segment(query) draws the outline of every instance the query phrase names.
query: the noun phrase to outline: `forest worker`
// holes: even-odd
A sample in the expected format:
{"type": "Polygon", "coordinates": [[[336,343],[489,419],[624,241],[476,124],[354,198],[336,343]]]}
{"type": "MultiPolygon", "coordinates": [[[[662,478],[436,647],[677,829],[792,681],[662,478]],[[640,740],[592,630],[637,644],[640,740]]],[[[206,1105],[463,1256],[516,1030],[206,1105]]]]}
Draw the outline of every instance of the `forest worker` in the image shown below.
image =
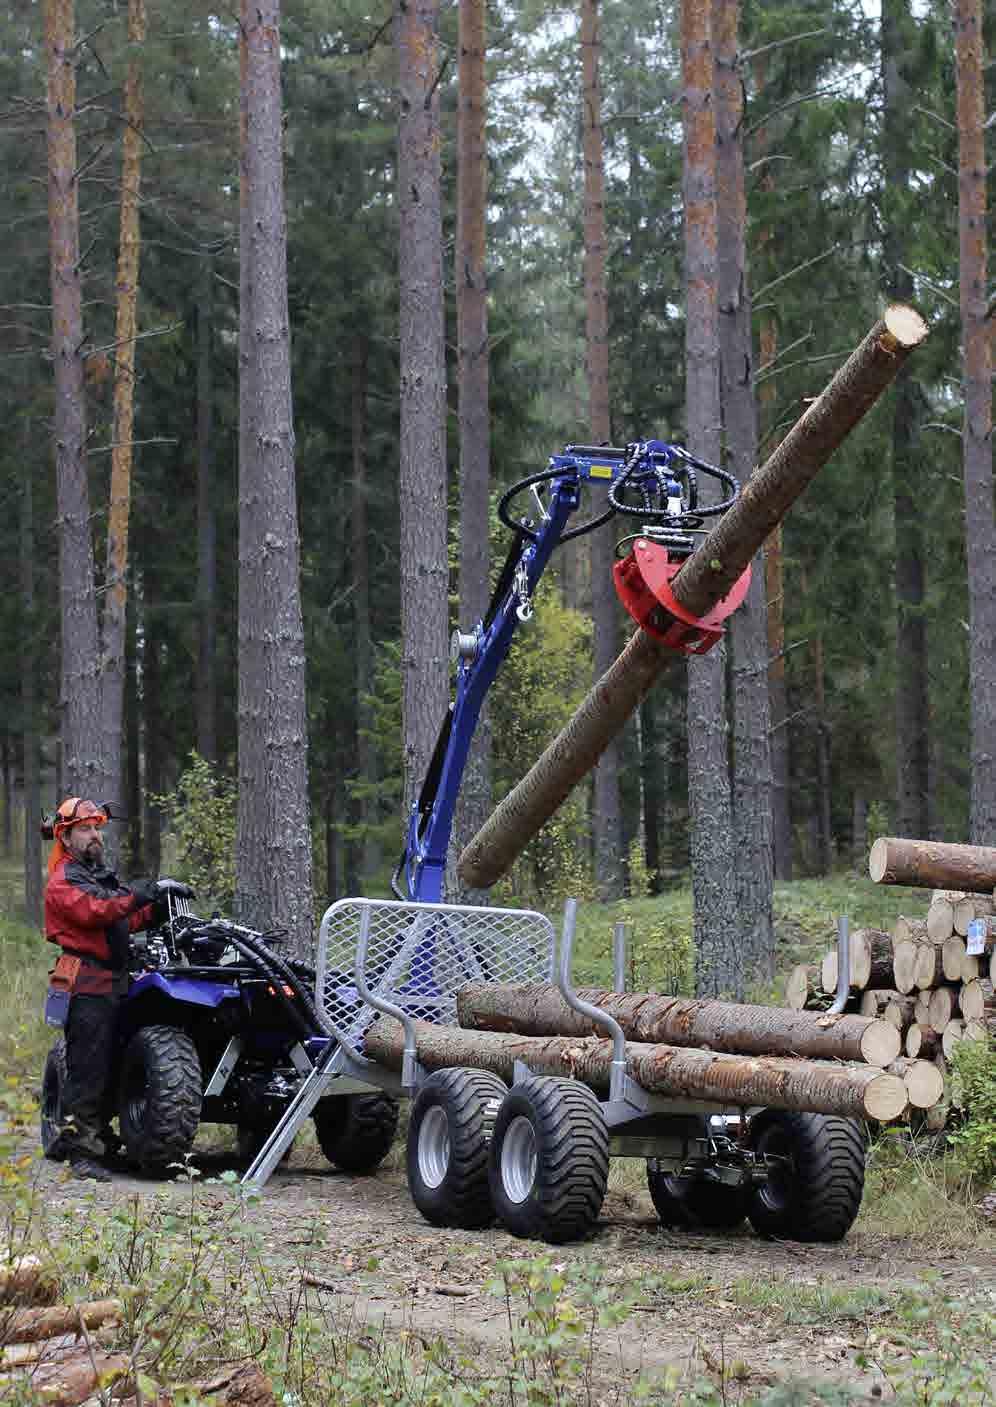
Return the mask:
{"type": "Polygon", "coordinates": [[[105,865],[101,830],[109,819],[108,810],[78,796],[62,802],[50,827],[54,841],[48,864],[49,875],[44,900],[45,937],[63,948],[51,975],[54,988],[69,992],[65,1034],[67,1073],[63,1105],[64,1131],[58,1144],[75,1176],[107,1182],[111,1175],[99,1160],[112,1151],[106,1111],[115,1072],[115,1040],[118,1006],[128,986],[128,935],[152,924],[158,882],[140,879],[125,887],[105,865]]]}

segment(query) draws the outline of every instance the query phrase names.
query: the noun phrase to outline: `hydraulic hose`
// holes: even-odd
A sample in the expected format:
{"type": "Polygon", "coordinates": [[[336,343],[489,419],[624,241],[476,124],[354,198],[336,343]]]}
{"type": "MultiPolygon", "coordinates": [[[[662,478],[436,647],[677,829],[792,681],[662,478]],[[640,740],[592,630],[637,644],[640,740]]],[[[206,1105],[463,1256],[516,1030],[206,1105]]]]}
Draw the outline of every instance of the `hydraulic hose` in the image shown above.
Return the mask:
{"type": "Polygon", "coordinates": [[[281,975],[294,992],[312,1023],[314,1028],[310,1034],[318,1034],[334,1037],[334,1034],[312,1001],[310,993],[304,988],[289,962],[266,946],[262,939],[251,938],[243,933],[240,938],[258,957],[261,962],[268,964],[281,975]]]}
{"type": "Polygon", "coordinates": [[[323,1034],[318,1026],[308,1024],[297,1007],[286,994],[280,974],[268,962],[269,954],[265,957],[242,937],[227,932],[226,937],[232,946],[249,959],[250,963],[263,975],[273,988],[276,995],[285,1005],[294,1023],[303,1036],[307,1038],[317,1034],[323,1034]]]}

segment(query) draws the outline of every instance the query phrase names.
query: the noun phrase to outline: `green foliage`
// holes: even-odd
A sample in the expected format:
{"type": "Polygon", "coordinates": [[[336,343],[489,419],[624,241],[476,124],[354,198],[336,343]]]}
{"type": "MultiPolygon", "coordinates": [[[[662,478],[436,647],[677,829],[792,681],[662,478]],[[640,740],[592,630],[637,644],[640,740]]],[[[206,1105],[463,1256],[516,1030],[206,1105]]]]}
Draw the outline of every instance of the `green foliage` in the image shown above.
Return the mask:
{"type": "Polygon", "coordinates": [[[234,896],[237,801],[237,783],[196,753],[191,751],[187,768],[181,774],[173,792],[152,799],[161,809],[175,839],[179,877],[193,885],[201,908],[215,907],[230,912],[234,896]]]}
{"type": "Polygon", "coordinates": [[[964,1123],[948,1134],[948,1141],[964,1171],[976,1184],[993,1182],[996,1177],[996,1049],[988,1040],[959,1042],[952,1053],[952,1103],[963,1112],[964,1123]]]}
{"type": "Polygon", "coordinates": [[[377,780],[356,776],[346,782],[347,793],[356,800],[374,799],[384,819],[375,823],[343,823],[341,829],[347,839],[360,842],[370,836],[383,843],[393,855],[400,850],[405,820],[402,811],[403,782],[402,741],[403,733],[402,708],[401,647],[398,642],[383,642],[376,650],[373,670],[372,691],[364,700],[370,724],[363,731],[373,744],[377,759],[377,780]]]}

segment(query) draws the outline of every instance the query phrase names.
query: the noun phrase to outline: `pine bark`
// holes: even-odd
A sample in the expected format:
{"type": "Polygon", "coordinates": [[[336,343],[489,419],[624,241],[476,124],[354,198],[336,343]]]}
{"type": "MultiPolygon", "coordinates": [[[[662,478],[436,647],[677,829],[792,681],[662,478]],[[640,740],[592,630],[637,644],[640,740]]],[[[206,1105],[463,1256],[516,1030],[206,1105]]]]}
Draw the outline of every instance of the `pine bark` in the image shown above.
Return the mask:
{"type": "Polygon", "coordinates": [[[128,0],[127,31],[129,54],[123,100],[122,151],[118,254],[116,281],[116,313],[110,497],[108,519],[105,590],[102,623],[101,700],[105,797],[121,805],[123,798],[123,729],[127,608],[127,584],[133,448],[136,331],[140,254],[140,198],[144,116],[141,51],[146,35],[145,0],[128,0]]]}
{"type": "MultiPolygon", "coordinates": [[[[593,444],[611,443],[604,153],[600,72],[601,40],[598,0],[582,0],[580,30],[582,69],[582,142],[584,169],[584,270],[589,433],[593,444]]],[[[593,815],[595,876],[600,897],[606,901],[617,899],[622,891],[622,847],[618,741],[611,739],[595,766],[593,815]]],[[[612,574],[616,533],[611,522],[591,535],[592,602],[594,629],[594,664],[596,680],[610,667],[618,652],[617,606],[612,574]]]]}
{"type": "MultiPolygon", "coordinates": [[[[253,406],[252,432],[244,437],[249,461],[239,467],[239,780],[236,873],[236,906],[239,916],[255,927],[286,927],[294,953],[309,953],[312,939],[312,855],[308,813],[307,726],[291,388],[283,169],[279,0],[258,4],[243,0],[242,21],[245,34],[246,215],[249,243],[240,254],[250,260],[250,299],[240,312],[253,406]]],[[[240,415],[247,412],[240,386],[240,415]]]]}
{"type": "MultiPolygon", "coordinates": [[[[367,785],[377,782],[377,752],[370,738],[373,647],[370,585],[367,458],[367,406],[369,367],[369,342],[365,333],[357,332],[354,337],[351,362],[351,387],[350,410],[352,462],[351,519],[351,551],[355,644],[356,734],[356,774],[367,785]]],[[[380,863],[380,846],[372,830],[379,818],[376,798],[368,794],[359,800],[359,815],[364,828],[361,858],[362,875],[368,879],[376,873],[380,863]]],[[[334,893],[330,880],[329,893],[334,893]]]]}
{"type": "MultiPolygon", "coordinates": [[[[484,618],[489,601],[490,479],[489,355],[486,258],[487,157],[486,152],[486,0],[459,0],[457,142],[457,220],[455,260],[460,488],[459,570],[459,620],[465,630],[484,618]]],[[[491,807],[491,712],[486,699],[480,712],[457,801],[448,894],[455,902],[473,902],[477,894],[462,891],[456,871],[455,855],[486,820],[491,807]]]]}
{"type": "MultiPolygon", "coordinates": [[[[774,976],[772,782],[768,677],[767,610],[763,556],[759,552],[753,561],[751,583],[745,603],[731,620],[733,747],[733,819],[736,907],[744,950],[744,964],[753,978],[768,982],[774,976]]],[[[757,429],[750,299],[746,250],[746,200],[742,136],[743,122],[743,89],[738,67],[739,0],[713,0],[714,80],[717,149],[716,176],[718,223],[718,314],[723,421],[727,451],[727,467],[743,485],[757,465],[757,429]]]]}
{"type": "Polygon", "coordinates": [[[217,576],[216,545],[217,535],[214,481],[214,387],[213,382],[214,260],[206,254],[202,262],[197,315],[197,581],[198,671],[196,684],[197,752],[211,763],[217,761],[217,576]]]}
{"type": "MultiPolygon", "coordinates": [[[[892,477],[896,549],[894,574],[896,595],[896,695],[897,813],[901,832],[909,835],[928,834],[929,777],[928,772],[928,670],[925,604],[925,567],[924,522],[920,491],[919,423],[923,396],[909,364],[897,375],[892,408],[892,477]]],[[[909,226],[910,144],[915,100],[906,74],[917,32],[907,0],[883,0],[881,31],[883,96],[883,205],[885,277],[891,297],[904,301],[913,295],[913,279],[906,269],[914,261],[906,250],[909,226]]]]}
{"type": "MultiPolygon", "coordinates": [[[[791,1055],[856,1061],[885,1066],[898,1056],[901,1042],[892,1024],[855,1015],[826,1017],[816,1013],[717,1001],[674,998],[654,994],[616,993],[589,987],[578,995],[616,1018],[628,1039],[651,1044],[663,1043],[747,1055],[791,1055]]],[[[468,984],[457,995],[458,1022],[464,1029],[512,1031],[528,1036],[585,1036],[596,1032],[592,1021],[569,1007],[555,985],[468,984]]]]}
{"type": "MultiPolygon", "coordinates": [[[[876,1067],[843,1065],[776,1057],[749,1057],[662,1045],[632,1044],[626,1048],[630,1076],[646,1090],[675,1098],[712,1101],[736,1107],[757,1106],[828,1113],[848,1117],[890,1120],[900,1116],[908,1104],[904,1081],[876,1067]]],[[[415,1022],[418,1058],[428,1070],[464,1065],[489,1070],[510,1082],[516,1060],[525,1062],[534,1073],[578,1078],[600,1093],[609,1089],[613,1043],[589,1037],[533,1037],[487,1032],[472,1032],[415,1022]]],[[[365,1034],[365,1053],[394,1069],[401,1069],[404,1039],[401,1023],[382,1018],[365,1034]]]]}
{"type": "MultiPolygon", "coordinates": [[[[926,337],[927,327],[913,309],[893,306],[875,326],[746,487],[741,496],[676,575],[673,590],[684,609],[700,616],[727,593],[757,550],[833,452],[893,378],[902,362],[926,337]]],[[[459,858],[464,883],[488,887],[504,874],[521,850],[594,764],[604,746],[641,702],[672,657],[646,632],[636,632],[613,665],[588,694],[573,717],[516,787],[507,795],[459,858]]]]}
{"type": "Polygon", "coordinates": [[[47,83],[48,200],[52,321],[51,349],[54,374],[54,447],[57,501],[61,646],[60,699],[63,785],[66,792],[86,796],[101,794],[104,776],[104,761],[101,749],[98,632],[86,457],[86,414],[83,367],[84,353],[76,141],[75,0],[45,0],[44,18],[47,83]]]}
{"type": "Polygon", "coordinates": [[[969,595],[969,696],[971,739],[970,838],[974,844],[996,845],[996,527],[994,523],[992,431],[992,343],[987,314],[987,177],[985,127],[983,9],[981,0],[956,0],[954,7],[959,155],[959,210],[960,296],[963,360],[964,410],[962,442],[965,495],[965,539],[969,595]]]}
{"type": "Polygon", "coordinates": [[[35,466],[24,445],[19,533],[19,566],[20,570],[22,639],[20,654],[20,699],[22,711],[21,728],[25,834],[24,841],[24,902],[27,921],[33,925],[40,924],[42,895],[40,819],[40,764],[38,714],[38,655],[35,580],[35,545],[33,479],[35,466]]]}
{"type": "Polygon", "coordinates": [[[400,564],[405,797],[407,809],[417,795],[449,703],[446,459],[446,380],[444,346],[438,49],[439,0],[399,0],[394,16],[399,65],[398,199],[400,222],[399,270],[400,290],[400,564]]]}
{"type": "MultiPolygon", "coordinates": [[[[681,22],[685,295],[685,402],[688,449],[703,460],[716,465],[721,453],[721,417],[718,297],[718,222],[716,188],[716,132],[713,86],[711,0],[681,0],[681,22]]],[[[689,658],[687,715],[689,812],[697,992],[703,996],[743,996],[744,962],[736,941],[735,890],[728,881],[734,870],[731,796],[728,757],[725,645],[722,641],[705,656],[689,658]]]]}

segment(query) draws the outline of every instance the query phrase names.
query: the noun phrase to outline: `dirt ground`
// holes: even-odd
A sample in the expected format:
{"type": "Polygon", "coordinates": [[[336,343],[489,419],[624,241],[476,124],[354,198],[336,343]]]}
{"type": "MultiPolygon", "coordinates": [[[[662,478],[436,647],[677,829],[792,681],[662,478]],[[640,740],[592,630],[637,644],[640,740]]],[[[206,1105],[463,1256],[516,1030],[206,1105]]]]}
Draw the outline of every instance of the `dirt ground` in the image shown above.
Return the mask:
{"type": "MultiPolygon", "coordinates": [[[[793,1288],[811,1304],[816,1291],[893,1290],[931,1279],[944,1295],[974,1298],[996,1311],[996,1251],[911,1251],[908,1240],[863,1235],[860,1220],[843,1244],[814,1246],[762,1241],[748,1230],[719,1234],[666,1231],[660,1226],[646,1191],[610,1190],[594,1234],[583,1244],[553,1249],[519,1241],[498,1228],[479,1232],[439,1230],[424,1223],[408,1197],[403,1171],[390,1166],[369,1177],[351,1177],[320,1165],[317,1155],[296,1152],[290,1166],[275,1173],[251,1216],[263,1241],[265,1254],[294,1284],[305,1271],[326,1308],[352,1327],[368,1325],[369,1332],[409,1330],[430,1339],[440,1336],[484,1357],[499,1352],[510,1336],[507,1306],[485,1288],[499,1259],[532,1258],[546,1249],[558,1266],[599,1265],[610,1284],[632,1285],[654,1275],[667,1279],[618,1329],[602,1331],[594,1349],[598,1377],[614,1383],[616,1400],[625,1400],[636,1378],[673,1368],[693,1376],[737,1363],[737,1380],[755,1390],[789,1376],[859,1385],[871,1402],[892,1395],[875,1360],[896,1353],[887,1307],[855,1312],[854,1300],[831,1313],[803,1308],[798,1324],[785,1322],[793,1288]]],[[[60,1165],[43,1163],[40,1174],[50,1206],[110,1205],[125,1196],[161,1194],[165,1184],[119,1175],[109,1186],[69,1181],[60,1165]]],[[[224,1154],[205,1153],[200,1162],[208,1176],[225,1165],[224,1154]]],[[[199,1195],[222,1202],[226,1192],[206,1185],[199,1195]]],[[[996,1348],[991,1365],[996,1383],[996,1348]]]]}

